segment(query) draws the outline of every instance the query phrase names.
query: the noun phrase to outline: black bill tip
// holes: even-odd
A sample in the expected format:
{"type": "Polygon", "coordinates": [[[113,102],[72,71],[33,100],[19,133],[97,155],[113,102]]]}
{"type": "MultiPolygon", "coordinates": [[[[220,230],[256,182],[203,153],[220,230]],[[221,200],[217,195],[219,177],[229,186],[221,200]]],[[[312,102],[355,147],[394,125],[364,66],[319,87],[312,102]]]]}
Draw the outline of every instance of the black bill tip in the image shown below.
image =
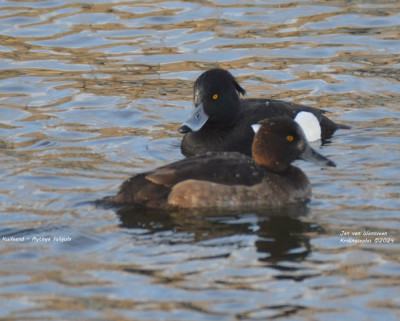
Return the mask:
{"type": "Polygon", "coordinates": [[[183,134],[190,132],[192,132],[191,128],[184,124],[185,125],[180,126],[178,129],[179,132],[183,134]]]}

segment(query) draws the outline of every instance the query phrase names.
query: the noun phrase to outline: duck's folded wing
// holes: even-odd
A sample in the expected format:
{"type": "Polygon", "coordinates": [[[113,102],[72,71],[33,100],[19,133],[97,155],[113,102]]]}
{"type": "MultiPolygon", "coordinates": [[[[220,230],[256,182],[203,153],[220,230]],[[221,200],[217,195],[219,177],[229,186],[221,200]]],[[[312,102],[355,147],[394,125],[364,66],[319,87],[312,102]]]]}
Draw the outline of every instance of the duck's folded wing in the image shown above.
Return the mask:
{"type": "Polygon", "coordinates": [[[202,156],[187,158],[172,164],[162,167],[151,172],[146,175],[146,179],[151,181],[157,184],[161,184],[170,188],[179,182],[191,179],[194,180],[208,181],[228,185],[244,185],[251,186],[258,183],[262,180],[264,171],[248,156],[238,153],[230,153],[208,153],[202,156]]]}

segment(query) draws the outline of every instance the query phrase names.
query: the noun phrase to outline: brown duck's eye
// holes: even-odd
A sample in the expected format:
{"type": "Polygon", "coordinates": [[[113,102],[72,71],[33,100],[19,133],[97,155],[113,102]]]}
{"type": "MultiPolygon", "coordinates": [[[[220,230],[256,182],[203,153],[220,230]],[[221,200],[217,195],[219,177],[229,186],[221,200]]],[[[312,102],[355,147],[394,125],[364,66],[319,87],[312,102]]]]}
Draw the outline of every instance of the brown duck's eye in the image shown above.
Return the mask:
{"type": "Polygon", "coordinates": [[[288,142],[292,142],[294,139],[294,137],[290,135],[289,134],[286,138],[286,139],[288,142]]]}
{"type": "Polygon", "coordinates": [[[218,95],[216,94],[215,93],[212,97],[213,100],[217,100],[218,99],[218,95]]]}

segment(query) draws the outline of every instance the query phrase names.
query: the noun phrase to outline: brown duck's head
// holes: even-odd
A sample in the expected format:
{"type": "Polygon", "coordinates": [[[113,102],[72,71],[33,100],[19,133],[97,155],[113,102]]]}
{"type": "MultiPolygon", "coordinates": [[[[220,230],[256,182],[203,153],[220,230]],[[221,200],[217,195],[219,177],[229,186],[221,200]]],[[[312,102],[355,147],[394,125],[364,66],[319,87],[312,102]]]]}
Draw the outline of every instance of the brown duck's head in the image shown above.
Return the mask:
{"type": "Polygon", "coordinates": [[[272,171],[277,172],[282,172],[286,170],[294,160],[301,159],[309,161],[322,166],[336,166],[333,162],[324,156],[315,151],[309,144],[301,128],[296,122],[289,118],[269,118],[261,121],[257,124],[252,125],[255,135],[252,146],[252,155],[254,160],[260,165],[266,167],[272,171]]]}

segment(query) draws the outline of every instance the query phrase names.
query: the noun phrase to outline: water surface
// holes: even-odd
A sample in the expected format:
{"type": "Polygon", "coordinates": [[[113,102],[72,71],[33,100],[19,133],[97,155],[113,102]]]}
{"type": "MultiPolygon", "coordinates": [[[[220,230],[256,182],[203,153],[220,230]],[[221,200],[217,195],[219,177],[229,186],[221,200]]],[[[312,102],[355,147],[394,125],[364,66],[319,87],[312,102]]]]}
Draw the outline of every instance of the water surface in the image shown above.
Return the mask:
{"type": "Polygon", "coordinates": [[[400,320],[399,282],[400,180],[400,122],[399,35],[400,7],[397,1],[173,1],[4,1],[0,2],[0,210],[0,316],[8,320],[400,320]],[[337,163],[337,168],[324,169],[302,162],[296,163],[309,175],[314,195],[310,204],[282,210],[176,211],[171,212],[105,209],[93,206],[92,200],[115,194],[120,183],[134,173],[150,169],[182,158],[179,147],[181,137],[177,129],[190,113],[193,82],[203,71],[213,67],[229,68],[251,97],[282,99],[329,110],[329,118],[352,126],[352,130],[337,132],[319,151],[337,163]]]}

